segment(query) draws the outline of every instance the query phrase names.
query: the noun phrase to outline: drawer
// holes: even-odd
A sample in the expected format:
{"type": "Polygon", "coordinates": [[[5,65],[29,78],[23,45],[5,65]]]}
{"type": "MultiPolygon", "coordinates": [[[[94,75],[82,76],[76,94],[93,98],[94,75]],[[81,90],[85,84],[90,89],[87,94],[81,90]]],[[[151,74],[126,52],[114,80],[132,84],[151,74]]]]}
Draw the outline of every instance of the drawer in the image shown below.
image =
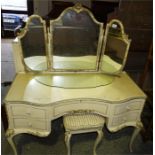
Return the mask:
{"type": "Polygon", "coordinates": [[[140,112],[139,111],[137,112],[130,112],[130,113],[119,116],[113,117],[112,120],[112,126],[115,126],[130,122],[137,122],[135,121],[140,120],[140,112]]]}
{"type": "Polygon", "coordinates": [[[45,119],[46,117],[46,111],[44,109],[33,107],[35,106],[21,105],[13,105],[15,106],[11,106],[11,110],[13,117],[20,116],[27,117],[27,116],[32,118],[45,119]]]}
{"type": "Polygon", "coordinates": [[[80,100],[82,101],[73,102],[75,101],[60,104],[60,105],[55,106],[54,111],[55,116],[59,115],[63,113],[66,113],[71,111],[86,110],[86,111],[89,110],[95,111],[99,113],[101,113],[105,115],[107,114],[108,105],[107,104],[103,102],[94,101],[90,101],[80,100]]]}
{"type": "Polygon", "coordinates": [[[136,110],[141,110],[143,106],[144,102],[143,100],[132,100],[134,101],[129,101],[125,103],[121,103],[120,105],[116,105],[115,107],[114,114],[117,115],[128,112],[136,110]]]}
{"type": "Polygon", "coordinates": [[[81,100],[81,107],[84,103],[84,106],[86,104],[88,109],[91,109],[97,112],[102,113],[102,114],[107,115],[108,108],[108,104],[102,101],[93,101],[81,100]]]}
{"type": "Polygon", "coordinates": [[[16,128],[26,128],[33,129],[36,130],[34,129],[42,130],[46,130],[47,129],[47,125],[46,121],[40,120],[33,120],[22,118],[17,118],[13,119],[15,129],[16,128]]]}

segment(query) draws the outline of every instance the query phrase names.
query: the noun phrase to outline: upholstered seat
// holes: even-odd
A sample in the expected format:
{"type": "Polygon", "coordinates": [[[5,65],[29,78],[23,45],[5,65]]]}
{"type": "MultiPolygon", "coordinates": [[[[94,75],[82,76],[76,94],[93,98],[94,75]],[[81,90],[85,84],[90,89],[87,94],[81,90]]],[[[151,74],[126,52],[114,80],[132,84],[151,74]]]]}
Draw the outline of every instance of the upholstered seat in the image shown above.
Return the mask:
{"type": "Polygon", "coordinates": [[[103,136],[102,128],[103,128],[105,121],[104,117],[101,116],[97,114],[87,113],[77,113],[75,114],[70,114],[66,115],[63,117],[63,121],[66,133],[65,134],[65,140],[67,148],[68,154],[69,155],[71,154],[70,145],[70,141],[72,134],[86,133],[89,132],[97,132],[98,134],[97,139],[96,139],[93,151],[94,155],[96,155],[96,148],[99,143],[101,140],[103,136]]]}

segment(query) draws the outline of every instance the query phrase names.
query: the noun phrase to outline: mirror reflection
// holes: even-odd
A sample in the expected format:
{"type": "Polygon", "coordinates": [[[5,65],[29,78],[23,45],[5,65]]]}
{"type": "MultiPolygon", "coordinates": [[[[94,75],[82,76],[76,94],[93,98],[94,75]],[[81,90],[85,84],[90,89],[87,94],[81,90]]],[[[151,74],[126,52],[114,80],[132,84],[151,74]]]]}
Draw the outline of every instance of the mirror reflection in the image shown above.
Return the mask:
{"type": "Polygon", "coordinates": [[[125,37],[124,31],[123,27],[120,22],[116,22],[115,19],[114,22],[109,23],[111,24],[107,24],[106,32],[105,37],[105,45],[104,54],[102,58],[102,62],[101,67],[102,71],[109,73],[119,73],[123,67],[125,59],[126,59],[127,51],[128,53],[129,42],[125,37]]]}
{"type": "Polygon", "coordinates": [[[20,39],[21,41],[21,45],[23,52],[24,61],[26,65],[30,70],[34,70],[39,71],[46,70],[47,68],[46,52],[45,35],[46,35],[45,30],[45,25],[44,21],[42,21],[41,17],[37,16],[38,15],[34,15],[30,17],[25,28],[25,32],[26,32],[22,38],[20,39]]]}
{"type": "Polygon", "coordinates": [[[52,41],[52,50],[51,48],[53,55],[53,67],[54,69],[58,69],[85,70],[90,69],[94,70],[96,69],[97,61],[97,54],[99,35],[100,26],[94,22],[90,15],[85,11],[78,13],[72,10],[66,10],[68,11],[64,13],[62,17],[54,21],[51,21],[51,28],[53,36],[52,41]]]}

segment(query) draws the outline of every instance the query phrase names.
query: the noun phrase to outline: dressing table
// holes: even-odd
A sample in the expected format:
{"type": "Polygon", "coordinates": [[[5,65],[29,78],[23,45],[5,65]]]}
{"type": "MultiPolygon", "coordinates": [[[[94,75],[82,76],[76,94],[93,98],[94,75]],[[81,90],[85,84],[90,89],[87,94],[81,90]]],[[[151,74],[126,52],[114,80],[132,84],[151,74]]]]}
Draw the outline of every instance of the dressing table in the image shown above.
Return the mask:
{"type": "Polygon", "coordinates": [[[105,117],[105,122],[107,129],[111,132],[116,132],[125,127],[132,126],[135,128],[129,146],[132,152],[132,143],[142,127],[142,124],[140,116],[144,106],[146,96],[123,69],[127,58],[130,41],[124,31],[123,24],[118,20],[114,19],[109,22],[104,30],[103,24],[97,21],[89,10],[83,7],[79,3],[74,6],[65,9],[57,19],[53,20],[47,25],[45,21],[38,15],[34,15],[30,16],[25,26],[20,32],[17,37],[13,42],[14,55],[16,71],[17,73],[9,91],[4,100],[9,124],[6,134],[8,141],[13,149],[15,155],[18,155],[14,144],[13,137],[22,133],[26,133],[42,137],[48,136],[51,131],[51,122],[56,119],[68,113],[76,113],[77,111],[81,111],[99,114],[105,117]]]}

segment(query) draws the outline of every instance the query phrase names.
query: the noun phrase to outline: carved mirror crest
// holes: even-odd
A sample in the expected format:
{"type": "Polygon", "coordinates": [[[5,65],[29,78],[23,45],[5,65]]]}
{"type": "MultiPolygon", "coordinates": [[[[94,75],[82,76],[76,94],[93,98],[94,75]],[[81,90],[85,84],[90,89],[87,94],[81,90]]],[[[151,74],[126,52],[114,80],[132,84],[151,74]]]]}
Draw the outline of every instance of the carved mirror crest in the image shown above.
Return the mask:
{"type": "Polygon", "coordinates": [[[118,74],[123,70],[126,60],[130,43],[131,42],[128,38],[128,37],[124,32],[124,28],[122,24],[119,20],[113,19],[107,24],[105,33],[105,37],[104,39],[102,52],[103,52],[101,60],[101,64],[100,68],[102,72],[110,74],[118,74]]]}
{"type": "Polygon", "coordinates": [[[50,45],[52,45],[50,50],[52,57],[51,65],[53,69],[53,70],[70,71],[93,71],[97,70],[98,66],[99,53],[101,49],[101,45],[103,33],[103,24],[98,22],[94,17],[90,11],[85,8],[84,8],[79,4],[78,4],[73,7],[68,8],[62,12],[62,13],[56,20],[50,21],[50,25],[51,41],[50,45]]]}
{"type": "Polygon", "coordinates": [[[37,15],[33,15],[31,16],[30,16],[24,28],[18,36],[19,40],[20,39],[21,46],[23,53],[22,53],[24,64],[25,62],[26,68],[26,69],[32,71],[30,70],[37,71],[42,71],[47,70],[47,58],[46,56],[47,52],[47,48],[46,41],[47,43],[47,38],[46,33],[47,35],[45,21],[43,21],[41,17],[37,15]]]}

